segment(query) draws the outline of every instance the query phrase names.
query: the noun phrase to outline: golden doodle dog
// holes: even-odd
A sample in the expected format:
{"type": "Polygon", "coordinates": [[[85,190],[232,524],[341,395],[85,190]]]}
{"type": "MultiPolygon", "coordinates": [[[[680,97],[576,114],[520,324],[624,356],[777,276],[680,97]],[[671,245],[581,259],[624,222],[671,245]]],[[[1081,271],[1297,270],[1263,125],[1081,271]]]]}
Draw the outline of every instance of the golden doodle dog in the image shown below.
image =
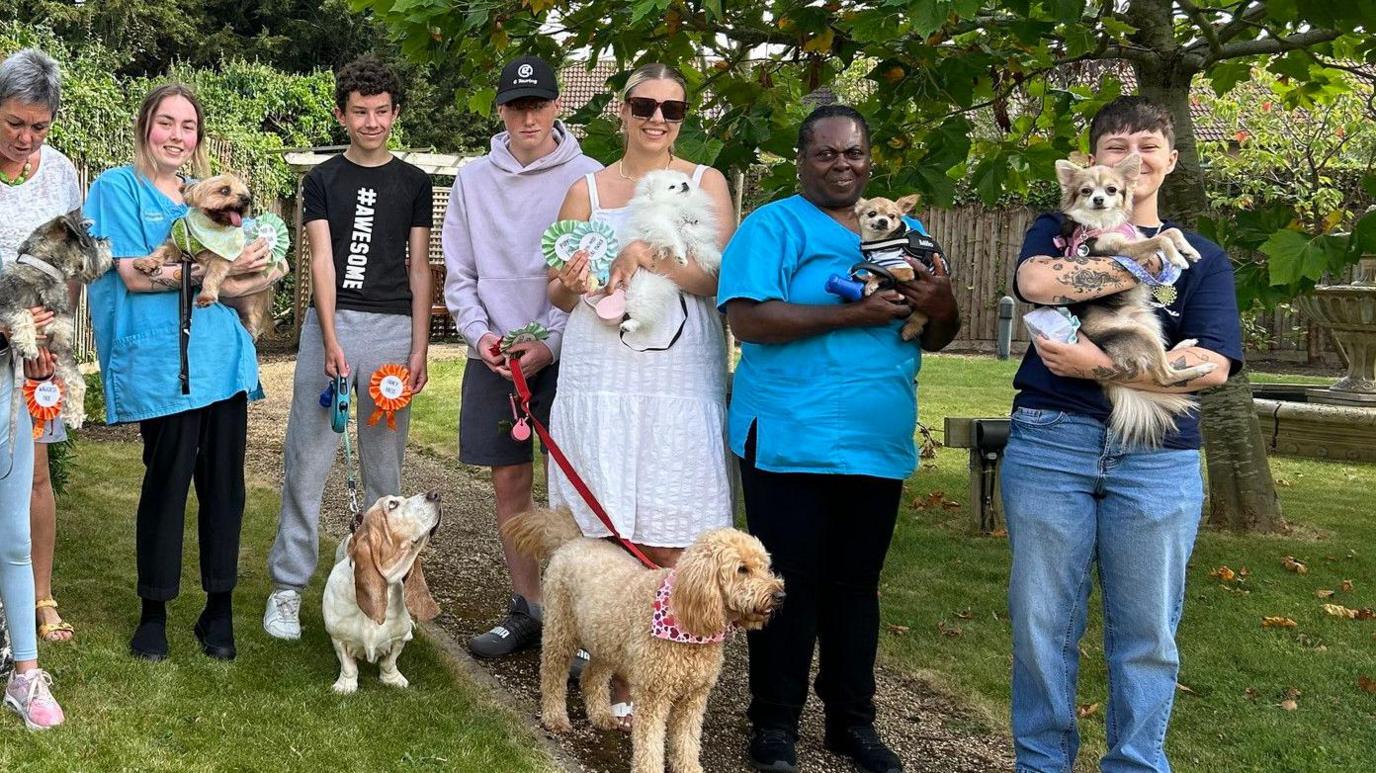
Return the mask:
{"type": "Polygon", "coordinates": [[[553,733],[571,730],[567,709],[567,678],[570,661],[580,646],[591,655],[580,682],[589,719],[598,729],[617,729],[608,689],[613,675],[620,675],[629,685],[635,709],[632,770],[636,773],[659,773],[665,769],[666,740],[670,764],[677,773],[700,773],[700,736],[706,703],[724,662],[724,639],[732,628],[759,629],[784,599],[783,581],[771,572],[769,555],[757,538],[729,527],[706,532],[684,551],[674,569],[647,570],[615,543],[583,537],[570,512],[538,509],[515,516],[501,530],[524,555],[550,559],[542,578],[544,617],[541,662],[542,723],[553,733]]]}
{"type": "Polygon", "coordinates": [[[407,498],[389,496],[380,498],[363,516],[354,533],[339,544],[335,564],[327,580],[323,597],[323,618],[342,668],[332,690],[341,694],[353,693],[358,687],[358,657],[379,665],[381,683],[404,688],[410,683],[397,669],[397,661],[407,641],[412,640],[413,616],[421,621],[432,619],[440,612],[427,586],[418,556],[441,521],[440,493],[432,491],[407,498]]]}
{"type": "Polygon", "coordinates": [[[220,174],[189,185],[183,191],[183,198],[189,209],[187,214],[176,222],[168,239],[151,254],[134,262],[135,268],[147,274],[156,273],[162,265],[180,263],[185,252],[204,269],[200,292],[194,300],[198,306],[205,307],[222,300],[239,313],[242,323],[255,339],[260,335],[270,314],[273,290],[269,288],[241,297],[220,299],[220,286],[248,240],[242,226],[251,209],[252,198],[246,184],[233,174],[220,174]]]}

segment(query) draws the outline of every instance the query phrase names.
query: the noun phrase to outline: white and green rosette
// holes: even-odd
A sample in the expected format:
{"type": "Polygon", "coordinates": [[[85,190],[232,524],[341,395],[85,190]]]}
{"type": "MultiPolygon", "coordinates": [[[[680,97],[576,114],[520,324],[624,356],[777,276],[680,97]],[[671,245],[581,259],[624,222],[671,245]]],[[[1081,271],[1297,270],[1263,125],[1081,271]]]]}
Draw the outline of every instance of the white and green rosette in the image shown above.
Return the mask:
{"type": "Polygon", "coordinates": [[[590,275],[596,279],[599,285],[605,285],[608,280],[611,265],[620,249],[614,229],[606,222],[590,221],[560,220],[551,225],[542,236],[541,247],[547,264],[556,269],[562,268],[579,250],[584,251],[588,255],[590,275]]]}
{"type": "Polygon", "coordinates": [[[272,213],[263,213],[257,217],[244,220],[243,228],[247,240],[251,241],[258,238],[265,239],[269,252],[269,265],[283,262],[290,246],[290,232],[286,223],[278,216],[272,213]]]}
{"type": "Polygon", "coordinates": [[[514,346],[518,344],[536,341],[542,341],[548,339],[550,334],[548,330],[538,322],[533,322],[525,326],[510,331],[503,336],[499,344],[500,351],[507,352],[514,346]]]}

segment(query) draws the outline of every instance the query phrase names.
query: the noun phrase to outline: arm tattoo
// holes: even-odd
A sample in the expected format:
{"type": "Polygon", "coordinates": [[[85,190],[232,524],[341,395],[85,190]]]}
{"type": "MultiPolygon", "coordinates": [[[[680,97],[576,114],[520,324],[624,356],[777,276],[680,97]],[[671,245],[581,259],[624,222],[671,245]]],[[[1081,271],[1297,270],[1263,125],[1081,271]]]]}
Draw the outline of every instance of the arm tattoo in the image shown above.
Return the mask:
{"type": "Polygon", "coordinates": [[[1115,276],[1111,273],[1089,269],[1081,269],[1056,278],[1059,283],[1067,285],[1080,292],[1093,292],[1101,290],[1116,280],[1115,276]]]}
{"type": "Polygon", "coordinates": [[[1188,366],[1186,357],[1182,355],[1178,358],[1170,363],[1170,364],[1173,369],[1180,370],[1184,369],[1188,366]]]}

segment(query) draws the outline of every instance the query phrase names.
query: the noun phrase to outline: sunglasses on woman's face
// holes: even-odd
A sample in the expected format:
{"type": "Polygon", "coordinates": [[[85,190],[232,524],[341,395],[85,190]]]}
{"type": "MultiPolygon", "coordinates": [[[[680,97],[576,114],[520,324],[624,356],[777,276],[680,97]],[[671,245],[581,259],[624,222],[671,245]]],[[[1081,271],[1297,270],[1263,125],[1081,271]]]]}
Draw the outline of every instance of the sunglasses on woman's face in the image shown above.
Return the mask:
{"type": "Polygon", "coordinates": [[[680,122],[684,120],[687,111],[688,105],[685,101],[677,100],[658,101],[647,97],[631,97],[627,101],[632,116],[639,119],[649,119],[653,117],[657,110],[661,111],[665,121],[672,122],[680,122]]]}

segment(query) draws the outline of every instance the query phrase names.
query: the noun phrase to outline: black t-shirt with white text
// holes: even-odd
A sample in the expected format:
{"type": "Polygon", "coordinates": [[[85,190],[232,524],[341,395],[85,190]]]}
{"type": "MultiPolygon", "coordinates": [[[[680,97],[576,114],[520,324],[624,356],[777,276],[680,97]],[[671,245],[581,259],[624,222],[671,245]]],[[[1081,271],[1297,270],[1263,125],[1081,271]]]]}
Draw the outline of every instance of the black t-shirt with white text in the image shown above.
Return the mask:
{"type": "Polygon", "coordinates": [[[323,219],[328,221],[335,267],[336,309],[410,315],[412,297],[406,263],[409,232],[414,227],[432,228],[432,184],[425,172],[396,158],[378,167],[365,167],[354,163],[341,154],[314,167],[303,180],[303,223],[323,219]]]}

